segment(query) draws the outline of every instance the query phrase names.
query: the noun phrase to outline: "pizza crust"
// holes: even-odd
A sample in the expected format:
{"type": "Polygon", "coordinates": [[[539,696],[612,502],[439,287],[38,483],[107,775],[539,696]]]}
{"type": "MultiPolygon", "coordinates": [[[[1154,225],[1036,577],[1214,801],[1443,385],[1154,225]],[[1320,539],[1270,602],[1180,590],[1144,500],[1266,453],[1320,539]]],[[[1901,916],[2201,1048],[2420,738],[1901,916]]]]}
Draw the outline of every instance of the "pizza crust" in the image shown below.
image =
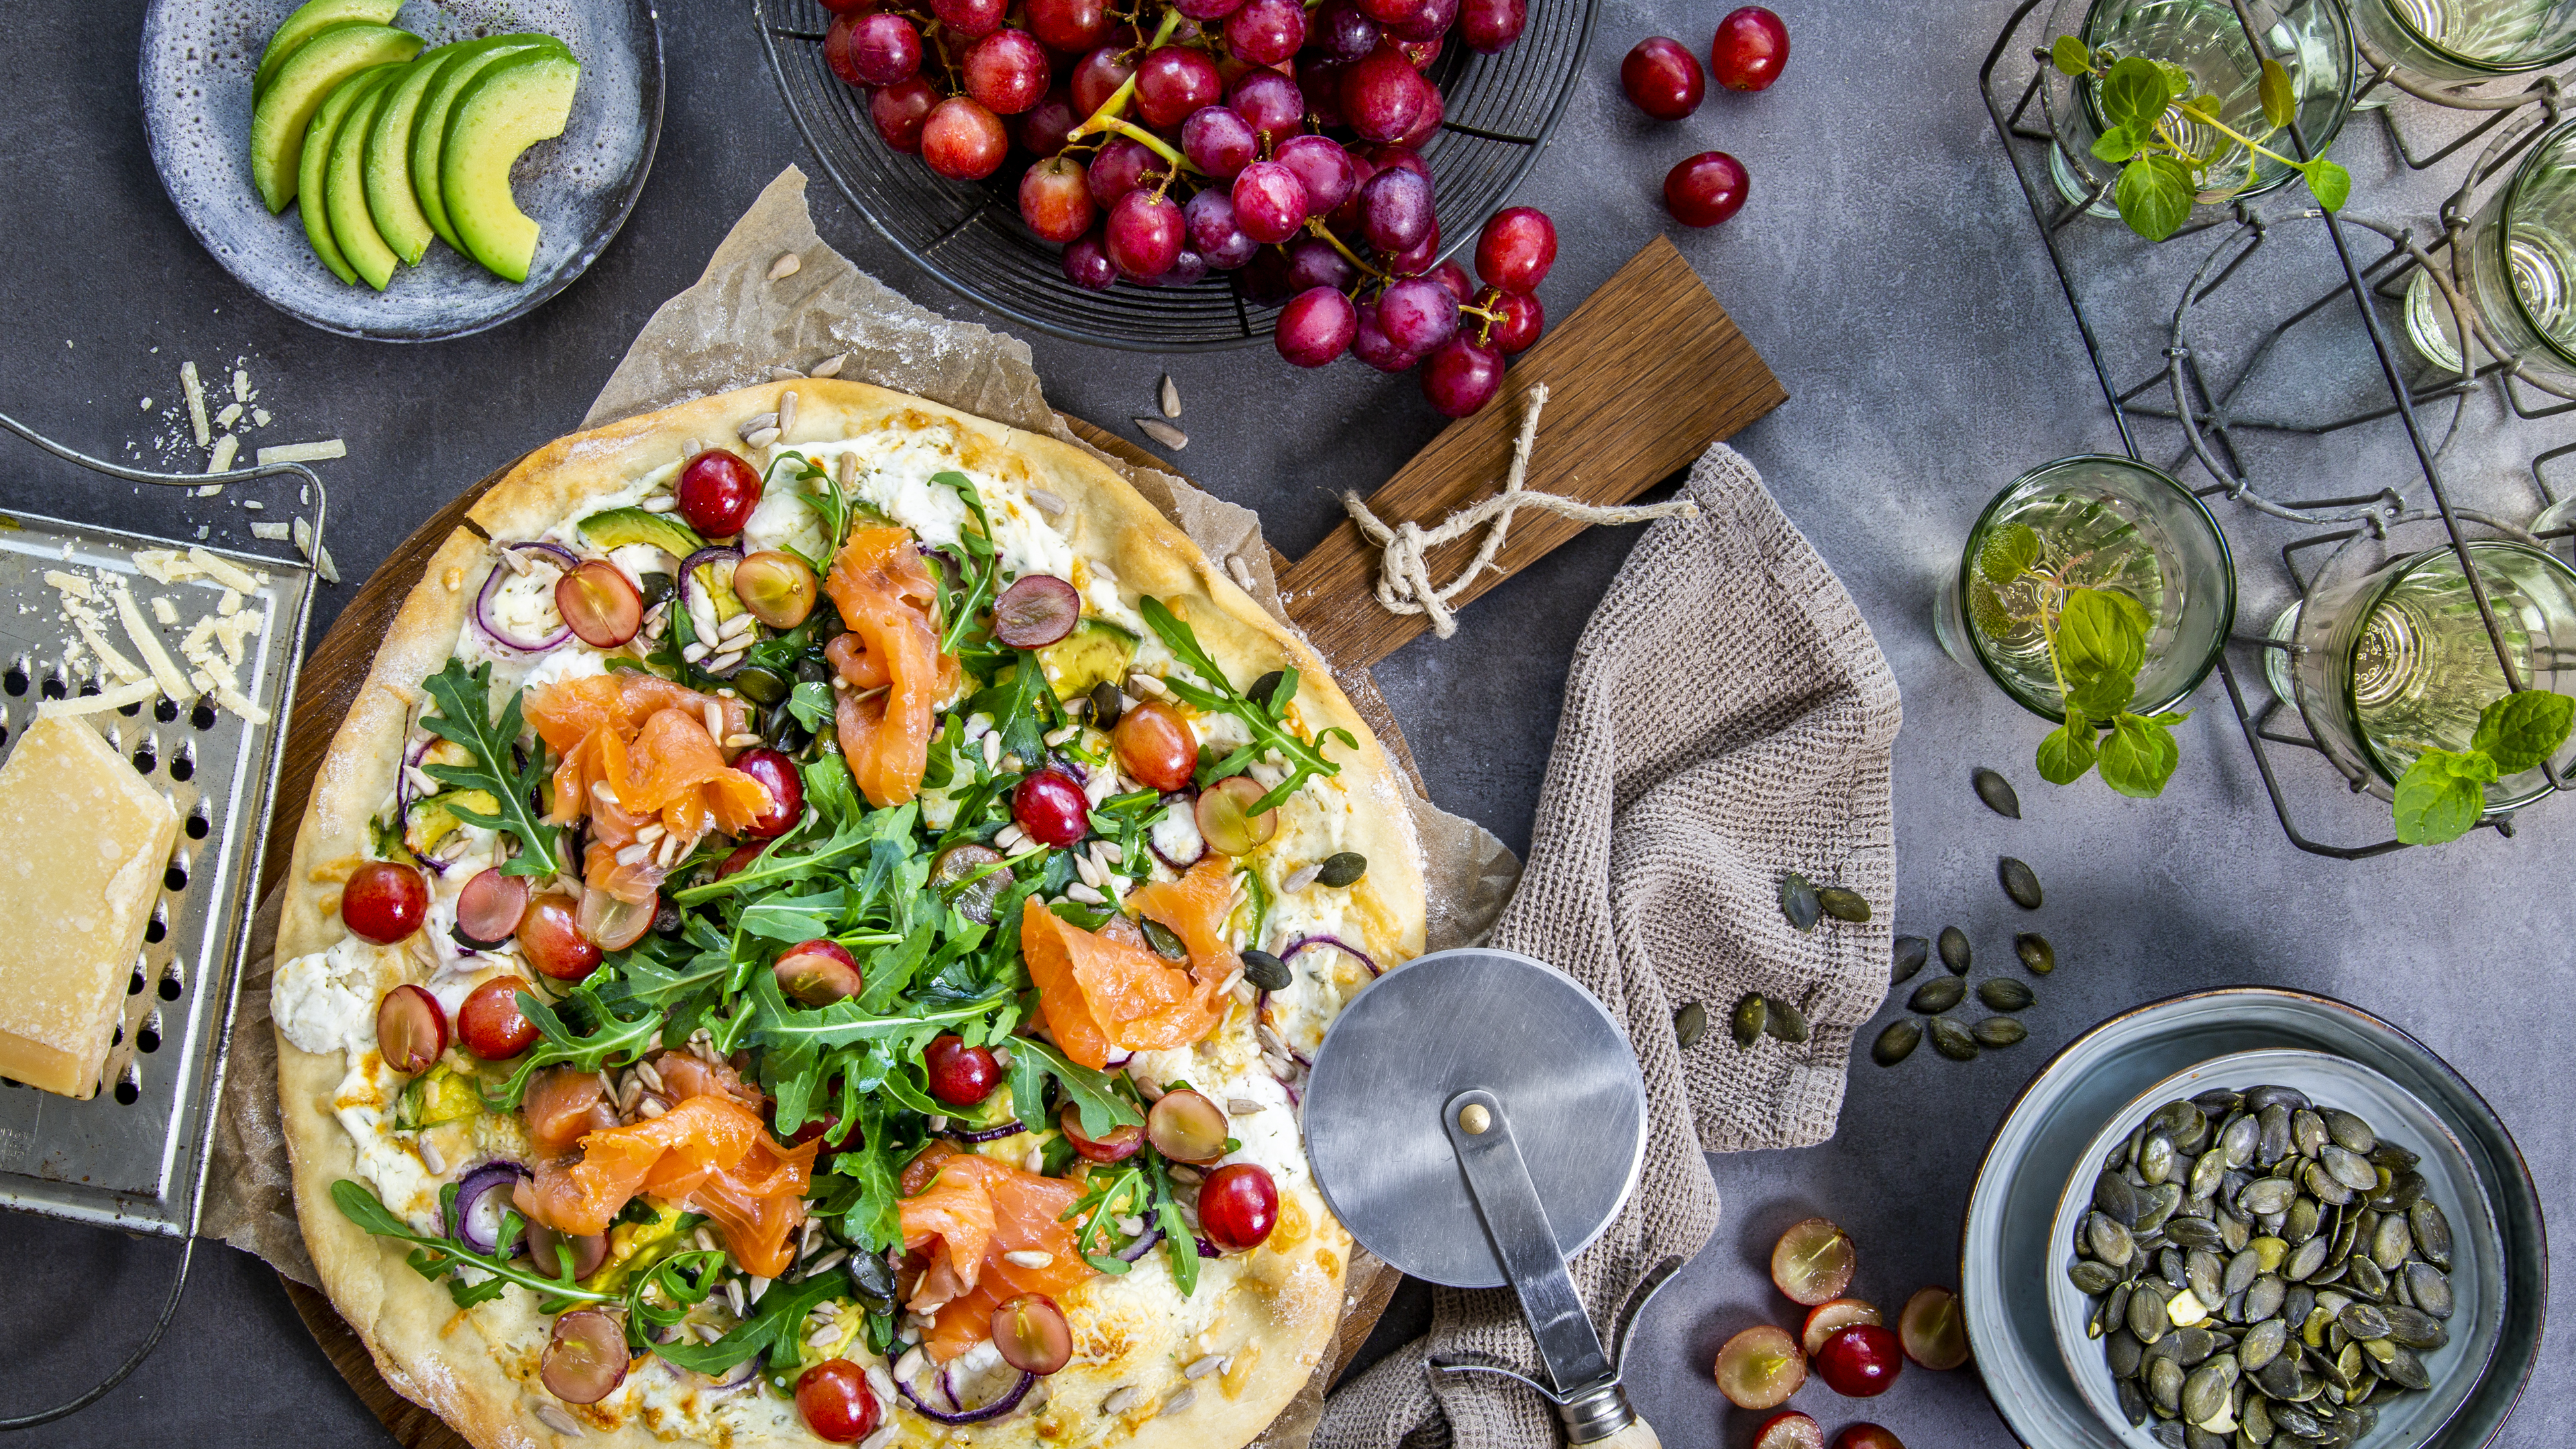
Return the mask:
{"type": "MultiPolygon", "coordinates": [[[[1339,727],[1360,741],[1356,750],[1330,746],[1355,801],[1347,845],[1369,857],[1368,888],[1398,928],[1403,957],[1422,951],[1425,914],[1421,860],[1398,774],[1325,665],[1299,636],[1270,616],[1107,464],[1080,449],[906,395],[842,380],[803,379],[723,393],[556,441],[521,461],[467,516],[491,540],[534,538],[586,503],[680,460],[689,444],[738,447],[737,426],[798,394],[797,419],[782,442],[827,441],[885,427],[954,430],[968,467],[1050,491],[1067,502],[1074,555],[1108,561],[1129,594],[1151,593],[1175,608],[1240,689],[1274,668],[1300,671],[1296,708],[1308,734],[1339,727]]],[[[463,1316],[442,1287],[411,1270],[401,1246],[376,1240],[338,1214],[328,1188],[355,1171],[355,1148],[331,1110],[344,1071],[337,1054],[307,1054],[279,1036],[279,1083],[299,1215],[324,1288],[397,1392],[430,1408],[482,1449],[528,1449],[570,1441],[535,1417],[532,1394],[496,1362],[490,1337],[521,1354],[543,1326],[528,1294],[515,1294],[463,1316]]],[[[278,938],[279,960],[325,949],[341,936],[331,864],[365,852],[370,817],[391,791],[422,680],[449,658],[472,599],[496,559],[492,544],[461,528],[442,544],[398,616],[318,774],[290,867],[278,938]]],[[[1228,1397],[1211,1377],[1187,1414],[1149,1420],[1125,1438],[1074,1431],[1051,1443],[1108,1441],[1148,1449],[1219,1449],[1252,1441],[1307,1382],[1335,1335],[1352,1244],[1305,1182],[1294,1191],[1312,1226],[1286,1253],[1265,1249],[1244,1261],[1270,1285],[1227,1304],[1259,1307],[1259,1358],[1228,1397]]],[[[550,1408],[583,1421],[582,1444],[636,1449],[665,1442],[636,1420],[616,1428],[548,1398],[550,1408]]],[[[969,1444],[1026,1444],[1036,1440],[1035,1415],[968,1430],[969,1444]]],[[[1066,1399],[1096,1399],[1106,1384],[1082,1391],[1068,1378],[1066,1399]]]]}

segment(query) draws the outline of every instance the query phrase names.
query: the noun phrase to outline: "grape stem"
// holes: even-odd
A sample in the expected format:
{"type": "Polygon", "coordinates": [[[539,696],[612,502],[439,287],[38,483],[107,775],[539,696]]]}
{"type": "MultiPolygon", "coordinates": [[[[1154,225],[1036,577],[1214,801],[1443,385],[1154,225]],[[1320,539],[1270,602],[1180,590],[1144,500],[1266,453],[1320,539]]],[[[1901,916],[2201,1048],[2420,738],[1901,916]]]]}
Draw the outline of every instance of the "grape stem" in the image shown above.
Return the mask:
{"type": "Polygon", "coordinates": [[[1365,275],[1384,280],[1389,275],[1360,258],[1338,237],[1331,232],[1322,219],[1310,216],[1304,224],[1309,233],[1325,240],[1365,275]]]}
{"type": "MultiPolygon", "coordinates": [[[[1070,133],[1074,139],[1115,129],[1110,123],[1122,115],[1133,97],[1137,85],[1132,73],[1103,104],[1070,133]]],[[[1176,29],[1181,18],[1178,10],[1170,10],[1163,15],[1153,38],[1142,49],[1148,50],[1163,43],[1176,29]]]]}
{"type": "Polygon", "coordinates": [[[1176,168],[1197,175],[1207,174],[1183,154],[1149,131],[1120,117],[1110,116],[1086,123],[1085,130],[1095,123],[1103,133],[1116,133],[1134,139],[1176,168]]]}

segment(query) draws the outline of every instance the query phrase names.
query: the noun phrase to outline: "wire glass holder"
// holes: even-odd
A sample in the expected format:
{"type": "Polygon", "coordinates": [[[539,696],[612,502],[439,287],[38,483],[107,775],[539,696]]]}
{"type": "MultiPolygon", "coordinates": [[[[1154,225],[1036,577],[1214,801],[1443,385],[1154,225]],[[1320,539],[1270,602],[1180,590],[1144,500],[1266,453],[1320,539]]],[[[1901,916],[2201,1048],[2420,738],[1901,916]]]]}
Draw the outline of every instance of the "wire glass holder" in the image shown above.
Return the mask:
{"type": "MultiPolygon", "coordinates": [[[[2540,531],[2451,503],[2440,458],[2458,430],[2466,398],[2495,376],[2514,415],[2526,420],[2576,411],[2576,392],[2523,373],[2479,321],[2454,270],[2475,189],[2502,174],[2559,118],[2563,103],[2555,76],[2540,76],[2516,93],[2481,94],[2477,86],[2433,88],[2407,76],[2363,45],[2367,89],[2383,84],[2439,107],[2491,114],[2464,134],[2421,157],[2411,150],[2395,118],[2381,108],[2393,149],[2410,170],[2434,165],[2484,135],[2488,144],[2440,213],[2441,234],[2424,243],[2409,228],[2294,203],[2263,209],[2245,200],[2189,221],[2164,242],[2229,227],[2182,291],[2163,350],[2164,366],[2132,387],[2116,384],[2060,234],[2108,199],[2112,177],[2081,200],[2065,201],[2050,174],[2050,151],[2068,144],[2031,112],[2050,76],[2047,36],[2023,33],[2040,0],[2026,0],[2011,15],[1980,70],[1980,94],[2039,232],[2125,452],[2145,464],[2132,418],[2154,418],[2179,424],[2193,459],[2216,481],[2194,490],[2199,496],[2221,495],[2262,515],[2325,531],[2282,548],[2283,564],[2303,606],[2315,581],[2354,542],[2384,540],[2392,527],[2439,523],[2454,550],[2509,689],[2525,686],[2468,549],[2468,523],[2525,543],[2576,536],[2576,524],[2540,531]],[[2262,336],[2232,383],[2215,383],[2188,341],[2193,311],[2226,285],[2278,230],[2321,222],[2339,263],[2340,279],[2262,336]],[[2387,400],[2323,423],[2269,419],[2240,410],[2236,393],[2292,330],[2332,308],[2341,297],[2354,304],[2376,360],[2387,400]],[[2394,485],[2360,497],[2287,498],[2258,489],[2232,435],[2239,430],[2320,435],[2393,417],[2404,427],[2430,506],[2394,485]],[[2418,268],[2431,278],[2458,328],[2460,368],[2421,393],[2412,388],[2372,296],[2395,297],[2418,268]],[[2008,56],[2032,58],[2037,68],[2015,96],[1998,76],[2008,56]],[[2438,441],[2429,436],[2420,409],[2447,403],[2450,415],[2438,441]],[[2319,568],[2302,573],[2299,553],[2322,546],[2335,550],[2319,568]],[[2355,256],[2356,229],[2385,244],[2368,262],[2355,256]],[[2145,399],[2161,385],[2168,401],[2162,407],[2145,399]],[[2481,365],[2472,338],[2491,360],[2481,365]]],[[[2405,848],[2394,838],[2356,847],[2321,842],[2301,831],[2268,745],[2309,749],[2333,763],[2355,793],[2368,781],[2331,759],[2309,732],[2289,733],[2272,723],[2284,701],[2251,707],[2233,662],[2222,652],[2217,671],[2282,830],[2301,851],[2339,859],[2363,859],[2405,848]]],[[[2246,0],[2230,1],[2256,54],[2297,61],[2268,43],[2246,0]]],[[[2575,442],[2538,453],[2529,465],[2543,500],[2558,503],[2545,468],[2576,451],[2575,442]]],[[[2239,633],[2230,645],[2296,654],[2296,643],[2239,633]]],[[[2305,140],[2294,126],[2280,131],[2301,161],[2311,159],[2305,140]]],[[[2554,792],[2576,787],[2544,762],[2554,792]]],[[[2482,822],[2510,837],[2510,813],[2482,822]]]]}

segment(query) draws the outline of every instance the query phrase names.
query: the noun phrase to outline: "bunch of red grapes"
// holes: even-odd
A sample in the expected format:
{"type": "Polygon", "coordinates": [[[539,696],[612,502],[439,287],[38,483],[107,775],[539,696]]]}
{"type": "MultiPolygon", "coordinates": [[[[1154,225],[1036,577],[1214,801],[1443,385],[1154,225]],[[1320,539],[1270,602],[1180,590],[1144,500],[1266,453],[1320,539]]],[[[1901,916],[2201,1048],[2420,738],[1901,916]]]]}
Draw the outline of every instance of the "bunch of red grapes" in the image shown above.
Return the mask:
{"type": "Polygon", "coordinates": [[[1528,0],[1272,0],[1142,0],[1133,11],[1114,11],[1106,0],[927,0],[927,14],[889,8],[899,0],[821,0],[835,15],[823,51],[837,76],[869,92],[868,115],[886,144],[956,181],[994,176],[1017,146],[1035,158],[1017,185],[1018,211],[1032,233],[1061,247],[1066,277],[1093,291],[1120,283],[1180,288],[1225,271],[1252,302],[1281,305],[1274,338],[1279,354],[1298,367],[1321,367],[1348,353],[1390,374],[1421,366],[1424,394],[1442,413],[1459,418],[1481,409],[1500,389],[1504,357],[1534,343],[1545,322],[1535,290],[1556,256],[1554,227],[1530,207],[1500,211],[1485,224],[1475,253],[1480,289],[1455,262],[1441,261],[1432,174],[1415,150],[1440,127],[1444,99],[1424,75],[1452,37],[1483,54],[1508,48],[1525,28],[1528,0]]]}

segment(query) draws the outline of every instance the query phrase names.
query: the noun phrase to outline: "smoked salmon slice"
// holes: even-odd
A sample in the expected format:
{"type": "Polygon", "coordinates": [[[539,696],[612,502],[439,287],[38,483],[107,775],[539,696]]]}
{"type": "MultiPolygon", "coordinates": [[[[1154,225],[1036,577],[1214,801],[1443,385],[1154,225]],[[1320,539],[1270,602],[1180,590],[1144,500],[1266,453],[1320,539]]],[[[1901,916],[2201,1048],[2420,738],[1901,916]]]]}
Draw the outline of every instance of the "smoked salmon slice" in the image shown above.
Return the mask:
{"type": "Polygon", "coordinates": [[[737,832],[768,808],[768,794],[756,779],[729,766],[726,753],[706,724],[713,711],[729,738],[747,730],[750,716],[742,702],[703,695],[656,676],[628,671],[560,681],[528,692],[524,713],[561,760],[553,775],[554,802],[547,818],[562,824],[590,816],[593,836],[583,864],[586,884],[637,905],[650,900],[664,873],[650,864],[620,865],[614,858],[645,823],[658,821],[670,835],[693,841],[713,826],[737,832]]]}
{"type": "Polygon", "coordinates": [[[836,555],[824,584],[848,630],[827,645],[827,655],[846,687],[835,690],[837,733],[844,757],[864,798],[881,809],[914,799],[925,772],[935,706],[955,692],[961,674],[955,657],[941,653],[930,612],[937,600],[936,588],[910,532],[900,527],[855,528],[836,555]]]}
{"type": "Polygon", "coordinates": [[[1218,989],[1224,977],[1194,979],[1189,971],[1170,965],[1141,943],[1085,930],[1061,919],[1032,898],[1024,907],[1021,931],[1022,953],[1040,994],[1040,1011],[1059,1048],[1071,1059],[1095,1070],[1105,1068],[1113,1051],[1175,1048],[1205,1037],[1224,1019],[1226,1004],[1218,989]]]}
{"type": "Polygon", "coordinates": [[[787,1241],[801,1225],[816,1143],[788,1149],[769,1136],[757,1111],[729,1095],[700,1095],[685,1098],[659,1117],[586,1132],[579,1138],[580,1158],[540,1163],[534,1178],[517,1186],[513,1198],[522,1213],[564,1234],[604,1233],[627,1202],[642,1194],[702,1211],[717,1224],[733,1257],[756,1275],[776,1277],[794,1261],[787,1241]]]}
{"type": "Polygon", "coordinates": [[[1221,984],[1242,968],[1239,955],[1223,936],[1225,927],[1236,906],[1236,886],[1231,868],[1219,855],[1209,853],[1178,880],[1152,882],[1138,888],[1127,897],[1127,905],[1137,914],[1160,923],[1179,936],[1188,949],[1193,977],[1202,985],[1221,984]]]}
{"type": "Polygon", "coordinates": [[[991,1314],[999,1304],[1027,1292],[1061,1298],[1089,1281],[1094,1272],[1076,1251],[1076,1224],[1060,1220],[1082,1196],[1076,1184],[1040,1176],[980,1156],[962,1154],[946,1159],[926,1189],[901,1203],[901,1219],[907,1250],[935,1249],[910,1306],[935,1313],[935,1325],[924,1341],[933,1359],[946,1362],[990,1335],[991,1314]],[[1009,1253],[1049,1255],[1044,1267],[1030,1267],[1008,1261],[1009,1253]]]}

